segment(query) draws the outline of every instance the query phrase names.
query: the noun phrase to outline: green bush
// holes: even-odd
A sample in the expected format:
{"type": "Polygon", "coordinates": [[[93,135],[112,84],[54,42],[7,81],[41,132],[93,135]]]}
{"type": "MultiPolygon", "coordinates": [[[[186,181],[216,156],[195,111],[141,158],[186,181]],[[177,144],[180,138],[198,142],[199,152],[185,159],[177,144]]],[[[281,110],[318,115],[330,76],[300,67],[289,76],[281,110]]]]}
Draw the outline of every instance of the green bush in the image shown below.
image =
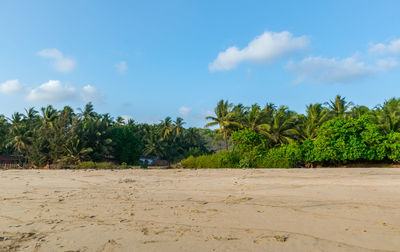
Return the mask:
{"type": "Polygon", "coordinates": [[[256,160],[255,166],[259,168],[290,168],[297,167],[303,163],[302,151],[299,145],[295,143],[292,144],[284,145],[280,147],[272,148],[265,152],[259,160],[256,160]]]}
{"type": "Polygon", "coordinates": [[[252,167],[263,168],[286,168],[306,166],[314,166],[315,164],[330,165],[337,165],[352,162],[376,162],[385,161],[400,162],[400,133],[391,131],[388,135],[383,132],[379,125],[375,124],[373,118],[367,115],[363,115],[359,119],[338,117],[323,124],[319,129],[314,139],[308,139],[300,143],[293,143],[269,149],[269,142],[265,137],[250,129],[246,129],[237,131],[232,134],[232,140],[237,151],[223,151],[215,154],[196,157],[191,156],[182,162],[184,167],[193,168],[212,168],[233,167],[248,168],[252,167]]]}
{"type": "Polygon", "coordinates": [[[232,134],[232,141],[236,149],[250,158],[250,159],[259,158],[262,154],[268,148],[269,142],[264,136],[249,128],[244,129],[236,131],[232,134]]]}
{"type": "Polygon", "coordinates": [[[342,119],[338,118],[323,124],[317,135],[317,136],[313,142],[305,141],[303,145],[304,155],[306,162],[332,162],[342,163],[347,161],[366,160],[372,160],[376,161],[384,159],[386,155],[386,149],[384,143],[385,136],[380,131],[377,125],[371,123],[369,116],[364,116],[359,119],[342,119]]]}
{"type": "Polygon", "coordinates": [[[217,153],[209,155],[204,155],[196,157],[191,156],[186,159],[182,160],[181,163],[185,168],[235,168],[239,167],[239,163],[242,157],[239,152],[233,151],[222,151],[217,153]]]}
{"type": "Polygon", "coordinates": [[[77,165],[76,166],[77,169],[112,169],[117,167],[112,163],[110,162],[101,162],[85,161],[87,162],[82,162],[77,165]]]}
{"type": "Polygon", "coordinates": [[[111,133],[113,148],[112,154],[115,158],[115,159],[128,164],[133,164],[138,161],[142,151],[142,146],[139,138],[137,135],[138,133],[134,125],[123,125],[121,126],[117,126],[113,127],[111,133]]]}
{"type": "Polygon", "coordinates": [[[246,157],[242,158],[239,162],[239,163],[238,167],[241,168],[251,168],[252,166],[252,161],[249,159],[251,158],[246,157]]]}
{"type": "Polygon", "coordinates": [[[387,139],[384,144],[387,150],[387,157],[392,161],[397,163],[400,162],[400,133],[394,132],[392,132],[387,135],[387,139]]]}

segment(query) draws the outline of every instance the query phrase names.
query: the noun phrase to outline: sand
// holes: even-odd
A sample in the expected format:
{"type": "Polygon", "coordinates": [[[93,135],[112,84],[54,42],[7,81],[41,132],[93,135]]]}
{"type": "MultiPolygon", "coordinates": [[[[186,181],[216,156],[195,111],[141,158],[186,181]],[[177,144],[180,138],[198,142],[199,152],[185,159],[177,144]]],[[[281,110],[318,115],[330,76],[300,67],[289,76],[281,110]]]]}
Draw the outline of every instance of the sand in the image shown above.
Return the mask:
{"type": "Polygon", "coordinates": [[[0,171],[0,251],[297,251],[400,251],[400,169],[348,169],[214,169],[192,170],[109,170],[94,171],[72,170],[12,170],[0,171]]]}

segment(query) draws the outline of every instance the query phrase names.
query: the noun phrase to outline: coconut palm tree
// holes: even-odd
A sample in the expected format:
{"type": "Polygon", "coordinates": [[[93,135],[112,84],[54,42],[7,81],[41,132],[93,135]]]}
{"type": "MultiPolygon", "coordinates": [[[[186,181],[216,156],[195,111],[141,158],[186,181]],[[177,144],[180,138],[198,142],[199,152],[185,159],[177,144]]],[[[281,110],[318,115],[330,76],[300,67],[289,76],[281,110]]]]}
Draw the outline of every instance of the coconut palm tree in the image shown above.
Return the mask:
{"type": "Polygon", "coordinates": [[[174,122],[173,131],[175,136],[178,137],[181,135],[184,129],[183,126],[185,123],[181,117],[177,117],[175,121],[174,122]]]}
{"type": "Polygon", "coordinates": [[[189,146],[197,146],[201,141],[201,136],[196,128],[192,128],[192,127],[185,131],[185,137],[186,141],[189,146]]]}
{"type": "Polygon", "coordinates": [[[10,129],[10,137],[11,137],[10,141],[7,145],[7,146],[11,146],[18,154],[22,156],[22,155],[26,156],[28,154],[30,146],[32,143],[32,138],[27,128],[24,124],[24,123],[21,122],[17,124],[13,124],[11,128],[10,129]]]}
{"type": "Polygon", "coordinates": [[[160,126],[160,132],[163,138],[167,140],[169,139],[171,134],[172,134],[173,130],[172,121],[171,117],[168,116],[163,120],[161,122],[159,126],[160,126]]]}
{"type": "Polygon", "coordinates": [[[288,107],[284,106],[280,106],[277,110],[274,111],[273,116],[271,122],[263,126],[266,130],[260,132],[272,141],[275,145],[281,144],[285,144],[293,142],[298,133],[297,129],[295,128],[296,124],[296,116],[295,112],[288,110],[288,107]]]}
{"type": "Polygon", "coordinates": [[[16,125],[22,122],[22,121],[25,117],[24,115],[18,112],[16,112],[12,114],[10,119],[9,117],[8,119],[11,123],[12,125],[16,125]]]}
{"type": "Polygon", "coordinates": [[[153,133],[146,137],[145,140],[145,144],[143,152],[143,154],[149,156],[164,157],[166,152],[166,146],[164,141],[163,140],[158,134],[153,133]]]}
{"type": "Polygon", "coordinates": [[[375,117],[377,122],[386,133],[390,133],[388,132],[393,131],[399,132],[400,130],[400,99],[398,99],[392,98],[392,99],[385,101],[383,105],[378,105],[375,112],[375,117]]]}
{"type": "Polygon", "coordinates": [[[38,111],[34,109],[36,108],[33,107],[28,108],[30,109],[25,109],[26,116],[25,114],[25,116],[27,120],[32,121],[38,118],[38,111]]]}
{"type": "Polygon", "coordinates": [[[10,126],[5,116],[4,115],[0,115],[0,153],[6,152],[6,148],[8,144],[9,136],[9,128],[10,126]]]}
{"type": "Polygon", "coordinates": [[[328,103],[327,103],[331,111],[336,117],[339,116],[344,117],[346,113],[353,105],[353,103],[351,102],[347,102],[344,97],[339,96],[341,95],[337,95],[334,100],[332,100],[328,103]]]}
{"type": "Polygon", "coordinates": [[[273,117],[273,113],[276,107],[272,104],[268,104],[263,108],[265,109],[261,109],[259,105],[255,104],[254,104],[249,108],[247,108],[242,118],[242,123],[240,124],[241,128],[249,128],[259,133],[261,133],[265,131],[268,127],[268,125],[271,121],[273,117]]]}
{"type": "Polygon", "coordinates": [[[92,103],[90,102],[86,104],[84,109],[78,108],[79,112],[80,110],[79,116],[84,120],[90,120],[95,118],[96,116],[97,118],[97,114],[94,110],[94,107],[92,103]]]}
{"type": "Polygon", "coordinates": [[[130,126],[134,126],[135,125],[135,121],[133,119],[129,118],[126,124],[130,126]]]}
{"type": "Polygon", "coordinates": [[[49,106],[41,108],[43,121],[44,125],[49,126],[51,129],[53,126],[53,124],[58,115],[58,111],[55,109],[50,105],[49,106]]]}
{"type": "Polygon", "coordinates": [[[125,119],[123,118],[124,117],[118,116],[116,120],[116,125],[119,126],[125,125],[125,119]]]}
{"type": "Polygon", "coordinates": [[[370,113],[370,111],[368,107],[360,105],[356,105],[358,106],[354,106],[348,113],[351,118],[358,119],[362,116],[370,113]]]}
{"type": "Polygon", "coordinates": [[[223,139],[225,146],[226,149],[228,149],[227,140],[229,132],[229,126],[231,126],[233,121],[232,118],[234,114],[232,113],[231,109],[233,105],[227,101],[221,100],[220,100],[217,105],[217,106],[214,110],[215,116],[208,116],[207,115],[206,120],[212,120],[212,122],[207,123],[204,127],[209,127],[218,125],[218,130],[219,134],[223,135],[223,139]]]}
{"type": "Polygon", "coordinates": [[[312,139],[316,137],[317,131],[322,124],[330,119],[331,119],[331,115],[330,111],[321,104],[317,103],[318,104],[311,104],[306,106],[306,115],[299,115],[299,121],[297,129],[298,130],[300,139],[304,140],[307,139],[312,139]]]}
{"type": "Polygon", "coordinates": [[[74,136],[66,143],[64,147],[66,152],[65,158],[68,163],[76,164],[89,157],[87,156],[94,150],[91,148],[85,148],[83,145],[81,140],[76,136],[74,136]]]}

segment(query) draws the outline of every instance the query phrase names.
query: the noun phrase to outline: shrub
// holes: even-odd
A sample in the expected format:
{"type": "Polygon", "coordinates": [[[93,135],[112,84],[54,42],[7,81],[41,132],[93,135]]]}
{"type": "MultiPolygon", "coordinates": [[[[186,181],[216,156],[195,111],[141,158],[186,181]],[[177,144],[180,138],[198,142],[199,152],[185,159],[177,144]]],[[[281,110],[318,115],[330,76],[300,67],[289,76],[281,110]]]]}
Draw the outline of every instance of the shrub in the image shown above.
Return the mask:
{"type": "Polygon", "coordinates": [[[241,168],[248,168],[252,167],[252,163],[250,159],[247,157],[242,158],[239,162],[239,163],[238,167],[241,168]]]}
{"type": "Polygon", "coordinates": [[[82,162],[77,165],[76,166],[77,169],[109,169],[116,168],[116,167],[113,163],[109,162],[101,162],[85,161],[87,162],[82,162]]]}
{"type": "Polygon", "coordinates": [[[112,154],[115,158],[115,159],[128,164],[133,164],[138,161],[141,154],[142,148],[139,137],[136,135],[138,134],[135,126],[131,125],[125,125],[113,127],[111,133],[113,148],[112,154]]]}
{"type": "Polygon", "coordinates": [[[222,151],[217,153],[209,155],[204,155],[196,157],[190,156],[180,162],[186,168],[237,168],[241,159],[240,153],[235,151],[222,151]]]}
{"type": "Polygon", "coordinates": [[[303,163],[302,151],[299,145],[295,143],[292,144],[284,145],[280,147],[272,148],[265,152],[260,160],[256,160],[256,166],[260,168],[291,168],[299,166],[303,163]]]}
{"type": "Polygon", "coordinates": [[[394,162],[396,162],[396,163],[400,161],[400,133],[394,132],[392,132],[387,135],[387,139],[384,144],[387,150],[387,157],[394,162]]]}
{"type": "Polygon", "coordinates": [[[323,124],[317,135],[316,139],[311,144],[308,140],[303,143],[304,156],[306,162],[320,162],[327,161],[342,162],[360,160],[380,160],[384,159],[386,155],[385,146],[382,144],[385,137],[379,130],[377,125],[370,123],[370,119],[368,116],[364,116],[359,119],[346,119],[338,118],[323,124]]]}
{"type": "Polygon", "coordinates": [[[268,141],[265,137],[253,130],[249,128],[244,129],[236,131],[232,134],[232,141],[235,147],[239,152],[248,154],[250,159],[260,157],[261,155],[268,147],[269,142],[268,141]]]}

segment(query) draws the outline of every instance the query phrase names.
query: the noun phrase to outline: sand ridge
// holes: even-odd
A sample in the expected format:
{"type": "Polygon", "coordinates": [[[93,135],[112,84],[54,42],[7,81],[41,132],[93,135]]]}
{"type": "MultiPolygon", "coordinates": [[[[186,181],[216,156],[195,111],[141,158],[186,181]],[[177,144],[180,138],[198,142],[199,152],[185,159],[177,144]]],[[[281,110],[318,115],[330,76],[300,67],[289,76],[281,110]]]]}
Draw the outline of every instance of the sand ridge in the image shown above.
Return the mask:
{"type": "Polygon", "coordinates": [[[195,251],[399,251],[400,244],[400,169],[387,169],[381,168],[347,169],[237,169],[163,170],[14,170],[0,171],[0,251],[195,251]]]}

